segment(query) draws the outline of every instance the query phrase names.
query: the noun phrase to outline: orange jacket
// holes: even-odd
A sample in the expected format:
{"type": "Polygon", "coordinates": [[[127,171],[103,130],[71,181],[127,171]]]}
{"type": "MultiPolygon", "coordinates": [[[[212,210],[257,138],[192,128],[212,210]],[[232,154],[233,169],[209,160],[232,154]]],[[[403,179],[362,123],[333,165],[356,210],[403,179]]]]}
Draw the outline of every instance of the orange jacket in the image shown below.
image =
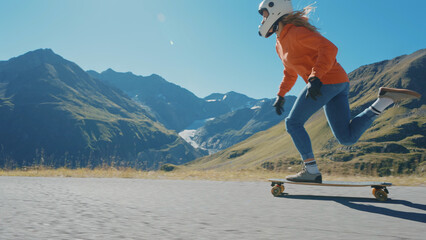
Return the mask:
{"type": "Polygon", "coordinates": [[[297,79],[297,75],[300,75],[307,84],[309,78],[315,76],[319,78],[323,84],[334,84],[346,82],[350,82],[345,71],[336,60],[336,57],[338,50],[336,46],[320,34],[312,31],[304,27],[298,27],[292,24],[287,24],[284,27],[279,36],[277,36],[276,46],[276,50],[284,65],[284,76],[278,94],[280,96],[284,96],[294,85],[297,79]]]}

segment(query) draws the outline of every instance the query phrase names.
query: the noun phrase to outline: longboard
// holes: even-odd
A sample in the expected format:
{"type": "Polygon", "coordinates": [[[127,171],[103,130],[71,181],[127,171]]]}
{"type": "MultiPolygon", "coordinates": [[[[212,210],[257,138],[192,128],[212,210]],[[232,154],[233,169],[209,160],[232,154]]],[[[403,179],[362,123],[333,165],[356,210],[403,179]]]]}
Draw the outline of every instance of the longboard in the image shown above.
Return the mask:
{"type": "Polygon", "coordinates": [[[388,197],[389,192],[386,188],[392,186],[392,183],[382,182],[359,182],[337,181],[323,181],[322,183],[306,182],[299,182],[289,181],[285,179],[268,179],[272,186],[271,193],[276,197],[281,196],[285,189],[284,184],[308,185],[317,186],[324,186],[347,187],[362,187],[369,186],[372,188],[372,192],[376,199],[380,201],[386,201],[388,197]]]}

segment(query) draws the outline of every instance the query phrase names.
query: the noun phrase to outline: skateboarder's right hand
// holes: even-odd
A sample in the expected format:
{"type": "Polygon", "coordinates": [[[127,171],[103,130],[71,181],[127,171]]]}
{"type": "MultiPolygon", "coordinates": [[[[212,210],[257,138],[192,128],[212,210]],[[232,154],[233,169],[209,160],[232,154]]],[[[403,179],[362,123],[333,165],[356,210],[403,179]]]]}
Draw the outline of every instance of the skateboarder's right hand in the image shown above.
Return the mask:
{"type": "Polygon", "coordinates": [[[276,112],[279,115],[281,115],[283,111],[284,113],[284,109],[283,107],[285,102],[285,98],[281,96],[277,96],[275,101],[273,105],[274,108],[275,106],[276,112]]]}

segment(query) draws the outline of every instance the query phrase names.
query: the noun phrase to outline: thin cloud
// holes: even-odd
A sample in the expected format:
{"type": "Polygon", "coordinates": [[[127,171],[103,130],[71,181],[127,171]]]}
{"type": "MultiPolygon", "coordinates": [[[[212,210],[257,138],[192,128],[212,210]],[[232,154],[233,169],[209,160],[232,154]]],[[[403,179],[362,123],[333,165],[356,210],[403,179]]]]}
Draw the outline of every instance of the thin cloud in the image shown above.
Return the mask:
{"type": "Polygon", "coordinates": [[[157,20],[160,22],[165,22],[166,20],[166,18],[164,14],[163,13],[159,13],[157,16],[157,20]]]}

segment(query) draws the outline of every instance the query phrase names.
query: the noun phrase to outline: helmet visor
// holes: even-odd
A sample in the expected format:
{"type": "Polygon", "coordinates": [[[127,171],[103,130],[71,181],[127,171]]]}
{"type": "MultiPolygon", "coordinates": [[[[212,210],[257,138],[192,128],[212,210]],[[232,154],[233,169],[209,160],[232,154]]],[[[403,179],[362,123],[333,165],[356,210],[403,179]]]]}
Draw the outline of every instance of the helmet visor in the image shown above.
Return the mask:
{"type": "Polygon", "coordinates": [[[268,14],[269,16],[269,13],[267,9],[265,8],[260,8],[262,9],[258,9],[260,10],[258,11],[260,15],[264,16],[262,15],[264,15],[264,11],[266,11],[268,14]]]}

